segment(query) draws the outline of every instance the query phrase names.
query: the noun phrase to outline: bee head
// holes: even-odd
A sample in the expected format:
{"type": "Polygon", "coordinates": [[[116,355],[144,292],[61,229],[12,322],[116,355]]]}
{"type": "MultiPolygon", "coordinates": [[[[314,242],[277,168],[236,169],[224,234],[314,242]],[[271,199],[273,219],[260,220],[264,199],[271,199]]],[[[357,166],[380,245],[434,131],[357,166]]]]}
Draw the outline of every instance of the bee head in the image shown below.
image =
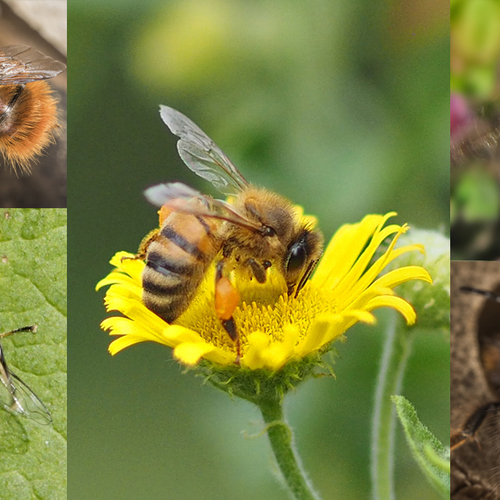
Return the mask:
{"type": "Polygon", "coordinates": [[[311,229],[307,227],[303,227],[297,236],[290,243],[284,256],[283,267],[283,273],[287,283],[289,296],[295,291],[295,297],[305,284],[312,272],[321,255],[323,246],[323,237],[321,232],[311,229]]]}

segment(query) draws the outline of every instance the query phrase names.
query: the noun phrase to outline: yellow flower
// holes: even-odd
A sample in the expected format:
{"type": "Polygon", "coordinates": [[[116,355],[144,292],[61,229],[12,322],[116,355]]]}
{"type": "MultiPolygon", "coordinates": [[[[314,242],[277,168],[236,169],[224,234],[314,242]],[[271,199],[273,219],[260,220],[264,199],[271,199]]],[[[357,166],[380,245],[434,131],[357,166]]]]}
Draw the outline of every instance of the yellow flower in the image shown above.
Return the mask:
{"type": "Polygon", "coordinates": [[[409,229],[407,225],[384,225],[394,213],[384,215],[368,215],[360,223],[343,225],[331,240],[313,276],[296,297],[287,295],[285,279],[271,266],[266,284],[259,284],[234,274],[232,278],[241,294],[242,299],[233,316],[238,329],[240,355],[238,360],[237,346],[229,337],[216,315],[214,305],[214,265],[209,271],[188,309],[172,324],[167,323],[145,307],[141,300],[142,292],[141,274],[145,265],[143,261],[130,259],[131,253],[119,252],[110,260],[115,269],[97,285],[97,289],[111,284],[105,296],[106,311],[117,311],[123,315],[106,318],[100,326],[118,338],[110,344],[109,351],[113,355],[134,344],[146,341],[154,341],[173,348],[175,357],[186,366],[196,366],[202,359],[211,362],[212,366],[245,368],[250,370],[263,369],[274,373],[288,364],[312,357],[318,358],[324,352],[356,322],[375,323],[375,318],[371,311],[380,307],[390,307],[400,312],[409,324],[415,323],[416,315],[410,303],[395,294],[393,288],[402,283],[417,279],[432,282],[430,275],[421,266],[405,266],[380,275],[388,264],[403,253],[416,250],[424,252],[422,245],[416,244],[394,249],[398,237],[409,229]],[[390,237],[390,244],[377,259],[375,254],[385,240],[390,237]]]}

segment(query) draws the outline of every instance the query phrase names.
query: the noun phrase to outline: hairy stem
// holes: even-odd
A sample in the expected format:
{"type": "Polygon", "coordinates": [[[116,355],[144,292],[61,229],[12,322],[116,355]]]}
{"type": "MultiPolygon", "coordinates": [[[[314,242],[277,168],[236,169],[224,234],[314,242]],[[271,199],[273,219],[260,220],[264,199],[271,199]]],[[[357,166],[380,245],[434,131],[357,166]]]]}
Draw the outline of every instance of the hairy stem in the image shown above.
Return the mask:
{"type": "Polygon", "coordinates": [[[394,443],[395,413],[390,396],[399,394],[411,344],[409,333],[394,316],[387,330],[376,388],[372,429],[371,450],[372,464],[371,469],[372,475],[372,496],[374,500],[394,500],[394,480],[393,476],[394,460],[394,443]]]}
{"type": "Polygon", "coordinates": [[[283,477],[290,491],[296,500],[319,500],[319,498],[313,490],[311,485],[302,467],[293,442],[293,436],[292,431],[284,419],[283,410],[281,402],[273,400],[274,401],[266,401],[259,404],[264,420],[267,425],[267,431],[271,446],[283,477]]]}

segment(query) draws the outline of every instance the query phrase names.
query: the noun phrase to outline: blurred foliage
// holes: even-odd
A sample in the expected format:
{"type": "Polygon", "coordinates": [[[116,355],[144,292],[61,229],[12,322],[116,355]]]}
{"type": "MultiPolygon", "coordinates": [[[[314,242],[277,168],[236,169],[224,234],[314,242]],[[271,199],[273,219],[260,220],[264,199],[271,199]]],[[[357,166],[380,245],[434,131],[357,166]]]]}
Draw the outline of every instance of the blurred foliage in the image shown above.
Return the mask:
{"type": "Polygon", "coordinates": [[[486,172],[479,170],[475,170],[464,173],[461,177],[455,188],[455,193],[454,200],[457,206],[455,212],[460,212],[465,222],[487,221],[494,220],[498,217],[500,205],[498,187],[494,178],[486,172]]]}
{"type": "Polygon", "coordinates": [[[499,221],[500,113],[500,88],[498,75],[500,68],[500,0],[451,0],[451,94],[450,113],[451,131],[452,187],[451,191],[452,259],[496,259],[500,254],[500,242],[497,236],[499,221]]]}
{"type": "Polygon", "coordinates": [[[498,64],[500,53],[500,0],[451,0],[450,17],[451,21],[451,89],[483,100],[492,98],[493,94],[498,92],[497,83],[498,64]]]}
{"type": "MultiPolygon", "coordinates": [[[[183,376],[167,349],[145,344],[111,359],[106,350],[109,340],[97,327],[105,315],[101,296],[92,293],[95,283],[109,271],[108,259],[118,250],[135,251],[142,237],[157,224],[156,210],[143,200],[142,189],[154,183],[179,180],[213,195],[215,189],[189,172],[177,155],[175,141],[159,118],[158,104],[170,105],[188,116],[216,141],[249,180],[278,191],[317,216],[328,240],[339,225],[360,220],[367,213],[399,212],[398,221],[429,228],[448,225],[449,176],[447,143],[449,38],[448,7],[444,2],[402,3],[374,3],[365,0],[305,3],[200,0],[149,2],[73,0],[68,12],[71,92],[69,145],[71,220],[69,243],[70,329],[70,414],[74,427],[70,457],[70,498],[192,498],[244,500],[251,498],[286,499],[269,470],[270,451],[265,436],[245,440],[240,433],[259,434],[262,428],[258,414],[245,402],[232,402],[190,376],[183,376]]],[[[337,380],[310,381],[288,398],[288,414],[305,467],[317,489],[327,498],[367,498],[369,494],[369,426],[381,338],[374,329],[360,327],[351,332],[347,343],[338,347],[341,357],[335,367],[337,380]]],[[[404,391],[442,441],[449,435],[449,346],[442,337],[421,332],[416,343],[404,391]]],[[[397,487],[405,499],[432,498],[435,494],[416,472],[409,451],[400,446],[396,463],[397,487]]]]}

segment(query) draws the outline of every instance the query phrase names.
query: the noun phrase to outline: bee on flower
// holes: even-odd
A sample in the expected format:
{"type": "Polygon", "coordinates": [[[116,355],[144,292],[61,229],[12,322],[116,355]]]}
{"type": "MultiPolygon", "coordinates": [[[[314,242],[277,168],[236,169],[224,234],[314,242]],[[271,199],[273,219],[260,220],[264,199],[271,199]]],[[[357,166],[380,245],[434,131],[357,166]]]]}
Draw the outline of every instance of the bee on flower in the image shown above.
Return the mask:
{"type": "Polygon", "coordinates": [[[276,193],[250,185],[227,157],[201,129],[185,116],[169,107],[161,106],[161,118],[178,138],[178,150],[182,159],[193,172],[212,183],[223,194],[230,197],[226,200],[213,199],[181,183],[161,184],[148,189],[145,194],[150,202],[160,207],[160,226],[144,238],[136,255],[120,251],[110,260],[115,269],[97,285],[97,289],[110,285],[105,298],[106,310],[121,313],[103,320],[101,327],[117,338],[108,347],[113,355],[130,346],[145,341],[154,341],[173,348],[175,357],[184,365],[192,367],[201,363],[210,368],[240,372],[260,370],[269,375],[285,369],[293,370],[285,385],[296,385],[297,370],[304,375],[320,362],[320,356],[356,322],[374,323],[373,310],[380,307],[390,307],[400,312],[409,324],[415,323],[416,315],[411,305],[393,291],[396,286],[411,280],[433,281],[427,271],[419,266],[405,266],[382,274],[387,265],[406,252],[423,251],[422,245],[414,244],[394,249],[399,236],[407,231],[408,225],[385,225],[395,213],[366,216],[360,223],[342,225],[323,252],[323,235],[316,227],[316,218],[304,215],[301,209],[276,193]],[[388,245],[380,256],[380,247],[388,240],[388,245]]]}

